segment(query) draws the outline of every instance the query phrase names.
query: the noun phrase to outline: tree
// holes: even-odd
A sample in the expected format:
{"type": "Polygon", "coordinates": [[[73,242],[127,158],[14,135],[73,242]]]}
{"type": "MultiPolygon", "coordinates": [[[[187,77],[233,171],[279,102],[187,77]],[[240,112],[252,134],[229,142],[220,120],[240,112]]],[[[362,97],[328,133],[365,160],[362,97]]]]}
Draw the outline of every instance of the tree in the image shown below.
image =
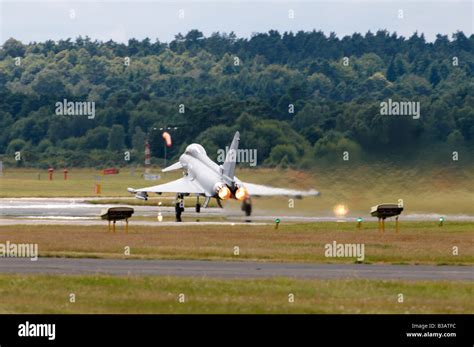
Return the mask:
{"type": "Polygon", "coordinates": [[[238,126],[239,130],[250,130],[254,128],[256,122],[256,118],[246,112],[244,112],[237,118],[236,123],[238,126]]]}
{"type": "Polygon", "coordinates": [[[455,130],[454,130],[448,135],[447,140],[448,143],[453,146],[459,146],[463,144],[464,142],[464,138],[461,132],[457,129],[455,130]]]}
{"type": "Polygon", "coordinates": [[[37,74],[35,79],[31,84],[32,89],[37,93],[42,96],[54,96],[58,97],[64,96],[65,92],[65,86],[62,80],[62,75],[57,71],[49,68],[43,70],[37,74]]]}
{"type": "Polygon", "coordinates": [[[134,133],[132,137],[132,147],[137,151],[143,151],[145,143],[146,137],[146,135],[138,125],[135,129],[134,133]]]}
{"type": "Polygon", "coordinates": [[[392,59],[389,64],[386,74],[387,80],[393,82],[396,80],[397,76],[395,64],[393,59],[392,59]]]}
{"type": "Polygon", "coordinates": [[[24,140],[18,139],[13,139],[9,144],[6,151],[8,154],[12,154],[16,152],[16,151],[20,151],[24,148],[25,148],[27,144],[24,140]]]}
{"type": "Polygon", "coordinates": [[[398,57],[397,57],[395,61],[396,76],[400,77],[406,73],[406,70],[404,62],[402,58],[398,57]]]}
{"type": "Polygon", "coordinates": [[[432,66],[430,70],[430,75],[429,80],[432,85],[435,86],[439,83],[441,79],[440,75],[436,66],[432,66]]]}
{"type": "Polygon", "coordinates": [[[298,156],[296,148],[292,145],[288,144],[280,144],[282,145],[277,145],[272,149],[269,157],[266,162],[267,164],[276,166],[280,165],[285,168],[289,164],[294,164],[298,156]]]}
{"type": "Polygon", "coordinates": [[[107,128],[107,127],[100,126],[93,129],[89,130],[88,130],[85,136],[85,142],[84,144],[86,149],[104,149],[107,147],[109,134],[112,131],[107,128]]]}
{"type": "Polygon", "coordinates": [[[122,150],[125,146],[125,134],[123,126],[115,124],[116,125],[113,125],[110,131],[108,141],[108,149],[114,151],[118,151],[122,150]]]}
{"type": "Polygon", "coordinates": [[[5,54],[11,57],[23,57],[25,52],[25,46],[19,41],[13,38],[8,38],[3,45],[3,50],[5,54]]]}
{"type": "MultiPolygon", "coordinates": [[[[356,33],[339,39],[333,32],[326,36],[322,31],[280,33],[274,30],[255,34],[250,38],[239,38],[233,33],[214,33],[208,38],[199,31],[194,30],[177,36],[171,43],[152,42],[148,38],[121,43],[92,41],[89,37],[23,44],[15,39],[8,39],[0,50],[0,152],[6,151],[12,140],[23,140],[28,151],[28,165],[43,165],[51,163],[75,163],[86,166],[117,162],[123,158],[120,152],[126,146],[135,148],[134,159],[143,154],[144,130],[166,125],[179,127],[172,135],[174,144],[166,154],[176,158],[192,142],[202,142],[211,157],[227,146],[236,130],[240,130],[242,146],[258,150],[259,161],[271,165],[299,166],[303,161],[308,169],[323,156],[341,158],[341,149],[350,147],[351,159],[359,147],[375,158],[390,158],[389,150],[396,148],[401,157],[419,153],[425,148],[448,148],[452,142],[463,142],[467,150],[474,149],[473,95],[469,81],[474,63],[472,56],[474,36],[456,32],[451,42],[446,35],[438,35],[434,43],[426,41],[422,33],[416,33],[407,39],[385,30],[363,35],[356,33]],[[394,101],[421,101],[422,118],[381,116],[379,103],[390,98],[394,101]],[[95,100],[96,117],[55,115],[55,103],[64,99],[75,102],[95,100]],[[23,56],[20,66],[15,64],[15,56],[23,56]],[[130,66],[124,57],[133,55],[130,66]],[[459,59],[459,66],[453,66],[455,56],[459,59]],[[349,64],[344,64],[343,56],[349,58],[349,64]],[[53,159],[50,150],[58,151],[53,159]],[[235,57],[239,58],[240,65],[235,65],[235,57]]],[[[159,131],[149,135],[153,154],[161,155],[163,142],[159,131]]]]}
{"type": "Polygon", "coordinates": [[[46,139],[45,139],[38,143],[37,150],[41,153],[47,152],[53,145],[50,140],[46,139]]]}
{"type": "Polygon", "coordinates": [[[317,141],[314,147],[314,151],[316,158],[321,158],[330,159],[333,161],[340,160],[342,161],[344,152],[349,152],[350,158],[355,158],[360,157],[362,151],[360,146],[354,141],[345,137],[344,135],[338,132],[332,131],[327,133],[324,137],[317,141]]]}

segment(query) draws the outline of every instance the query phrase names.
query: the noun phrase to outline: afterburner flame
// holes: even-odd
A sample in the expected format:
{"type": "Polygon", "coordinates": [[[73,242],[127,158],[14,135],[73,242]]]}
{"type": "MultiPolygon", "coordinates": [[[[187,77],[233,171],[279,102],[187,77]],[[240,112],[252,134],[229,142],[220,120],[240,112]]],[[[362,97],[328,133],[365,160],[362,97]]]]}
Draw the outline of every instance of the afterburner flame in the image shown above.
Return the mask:
{"type": "Polygon", "coordinates": [[[248,195],[248,194],[247,190],[243,187],[241,187],[236,190],[235,195],[236,199],[240,201],[244,200],[248,195]]]}
{"type": "Polygon", "coordinates": [[[228,199],[231,195],[231,193],[228,187],[226,186],[224,186],[219,189],[218,194],[219,198],[223,200],[228,199]]]}

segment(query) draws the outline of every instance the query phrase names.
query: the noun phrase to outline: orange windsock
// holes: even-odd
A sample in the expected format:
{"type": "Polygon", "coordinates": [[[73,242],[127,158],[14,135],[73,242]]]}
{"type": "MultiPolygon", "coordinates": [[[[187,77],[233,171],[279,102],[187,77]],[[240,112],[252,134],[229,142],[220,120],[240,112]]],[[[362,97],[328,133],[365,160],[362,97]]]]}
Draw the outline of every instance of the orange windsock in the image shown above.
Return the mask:
{"type": "Polygon", "coordinates": [[[171,147],[172,146],[172,142],[171,135],[167,132],[163,132],[162,136],[164,141],[165,141],[167,147],[171,147]]]}

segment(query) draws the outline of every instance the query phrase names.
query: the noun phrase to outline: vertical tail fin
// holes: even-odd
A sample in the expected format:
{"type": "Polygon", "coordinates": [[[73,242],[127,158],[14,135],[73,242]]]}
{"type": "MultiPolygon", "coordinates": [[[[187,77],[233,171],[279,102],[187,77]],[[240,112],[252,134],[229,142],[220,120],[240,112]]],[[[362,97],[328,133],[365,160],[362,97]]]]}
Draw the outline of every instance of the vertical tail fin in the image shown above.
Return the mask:
{"type": "Polygon", "coordinates": [[[223,165],[223,174],[231,179],[233,179],[235,174],[235,170],[237,155],[237,151],[239,146],[240,136],[239,132],[237,131],[234,136],[233,140],[229,149],[226,156],[225,161],[223,165]]]}

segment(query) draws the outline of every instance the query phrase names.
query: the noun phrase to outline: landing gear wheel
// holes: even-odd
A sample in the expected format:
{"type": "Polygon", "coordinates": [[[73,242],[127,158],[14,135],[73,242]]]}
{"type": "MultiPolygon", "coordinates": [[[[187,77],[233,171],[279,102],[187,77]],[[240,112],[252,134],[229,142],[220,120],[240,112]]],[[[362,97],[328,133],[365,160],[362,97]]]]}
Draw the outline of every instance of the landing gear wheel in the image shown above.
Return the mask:
{"type": "Polygon", "coordinates": [[[182,207],[181,207],[179,202],[175,204],[175,210],[176,222],[180,222],[182,221],[181,217],[182,211],[182,207]]]}
{"type": "Polygon", "coordinates": [[[243,212],[244,210],[246,217],[250,216],[252,212],[252,207],[250,199],[247,199],[242,202],[242,206],[241,208],[243,212]]]}
{"type": "Polygon", "coordinates": [[[195,211],[196,209],[196,213],[200,213],[201,208],[201,204],[199,203],[197,203],[196,206],[195,211]]]}
{"type": "Polygon", "coordinates": [[[182,222],[181,215],[184,210],[184,196],[180,194],[178,194],[176,200],[175,208],[176,222],[182,222]]]}

